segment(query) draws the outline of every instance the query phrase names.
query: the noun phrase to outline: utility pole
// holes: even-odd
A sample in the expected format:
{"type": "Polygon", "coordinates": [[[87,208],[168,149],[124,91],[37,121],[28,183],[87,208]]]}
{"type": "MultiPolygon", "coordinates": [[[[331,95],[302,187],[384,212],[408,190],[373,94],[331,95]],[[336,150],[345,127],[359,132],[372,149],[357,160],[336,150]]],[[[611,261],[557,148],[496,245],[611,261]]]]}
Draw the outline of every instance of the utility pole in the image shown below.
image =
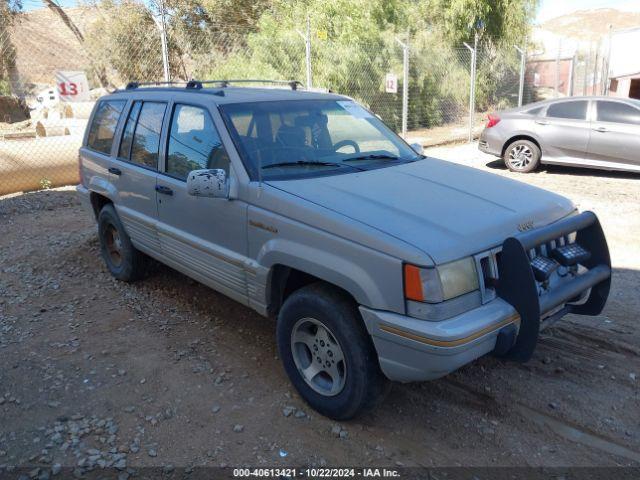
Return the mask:
{"type": "Polygon", "coordinates": [[[161,38],[161,43],[163,64],[164,78],[165,82],[171,82],[169,56],[167,39],[166,30],[166,13],[164,0],[160,0],[160,17],[159,26],[161,38]]]}

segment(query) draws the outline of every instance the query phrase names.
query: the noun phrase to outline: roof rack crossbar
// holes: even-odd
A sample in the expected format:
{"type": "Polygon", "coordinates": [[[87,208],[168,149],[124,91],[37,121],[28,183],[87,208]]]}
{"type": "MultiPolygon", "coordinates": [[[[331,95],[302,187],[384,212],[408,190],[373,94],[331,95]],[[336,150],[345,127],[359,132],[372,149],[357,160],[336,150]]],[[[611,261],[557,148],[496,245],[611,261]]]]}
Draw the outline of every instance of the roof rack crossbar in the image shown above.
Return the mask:
{"type": "Polygon", "coordinates": [[[202,84],[218,84],[223,88],[227,87],[231,84],[236,83],[267,83],[277,85],[287,85],[293,90],[297,90],[298,86],[302,86],[302,83],[296,80],[280,80],[258,79],[226,79],[222,80],[204,80],[198,81],[202,84]]]}
{"type": "Polygon", "coordinates": [[[144,82],[132,81],[128,83],[125,88],[127,90],[135,89],[146,86],[164,86],[183,85],[188,89],[202,89],[204,84],[213,84],[218,85],[222,88],[227,88],[230,84],[245,83],[265,83],[277,85],[288,85],[293,91],[303,84],[296,80],[279,80],[257,79],[235,79],[213,80],[192,80],[186,81],[160,81],[144,82]]]}

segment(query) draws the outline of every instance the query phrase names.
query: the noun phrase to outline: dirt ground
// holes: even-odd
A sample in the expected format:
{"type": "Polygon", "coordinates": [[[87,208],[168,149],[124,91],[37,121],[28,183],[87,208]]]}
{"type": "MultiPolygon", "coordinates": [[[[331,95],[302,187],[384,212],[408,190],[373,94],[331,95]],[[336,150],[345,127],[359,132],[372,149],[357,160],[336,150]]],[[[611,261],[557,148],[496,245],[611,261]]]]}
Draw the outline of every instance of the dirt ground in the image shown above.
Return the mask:
{"type": "Polygon", "coordinates": [[[488,355],[441,380],[419,384],[395,384],[387,400],[370,415],[338,425],[312,411],[291,388],[276,354],[275,323],[166,267],[156,266],[145,281],[131,285],[113,281],[100,259],[94,222],[80,207],[71,188],[18,195],[0,200],[0,467],[28,465],[36,476],[68,466],[82,471],[112,465],[125,475],[142,466],[162,466],[167,473],[177,467],[220,466],[597,466],[640,465],[640,336],[638,326],[640,303],[640,176],[556,168],[528,175],[513,175],[469,145],[434,149],[428,155],[452,159],[561,193],[573,199],[581,209],[592,209],[600,216],[610,244],[614,268],[613,288],[606,310],[598,317],[569,316],[543,334],[533,360],[526,364],[503,362],[488,355]]]}

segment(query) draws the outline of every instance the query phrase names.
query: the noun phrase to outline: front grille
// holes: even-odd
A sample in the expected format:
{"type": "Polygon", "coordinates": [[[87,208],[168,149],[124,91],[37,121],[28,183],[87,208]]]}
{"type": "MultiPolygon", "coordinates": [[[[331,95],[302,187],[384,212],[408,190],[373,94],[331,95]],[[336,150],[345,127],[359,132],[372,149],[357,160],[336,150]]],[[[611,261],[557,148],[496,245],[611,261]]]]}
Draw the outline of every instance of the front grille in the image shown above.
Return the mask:
{"type": "MultiPolygon", "coordinates": [[[[496,298],[496,290],[499,279],[499,268],[502,252],[502,247],[498,247],[488,251],[484,252],[475,256],[477,272],[478,272],[481,295],[483,304],[488,302],[496,298]]],[[[532,262],[538,257],[542,257],[551,258],[551,252],[556,248],[561,246],[575,244],[576,232],[563,236],[532,248],[527,253],[529,258],[532,262]]],[[[560,266],[558,269],[558,276],[563,277],[568,275],[575,276],[578,272],[578,265],[571,267],[564,267],[560,266]]],[[[539,295],[544,294],[549,288],[549,281],[538,281],[538,289],[539,295]]]]}

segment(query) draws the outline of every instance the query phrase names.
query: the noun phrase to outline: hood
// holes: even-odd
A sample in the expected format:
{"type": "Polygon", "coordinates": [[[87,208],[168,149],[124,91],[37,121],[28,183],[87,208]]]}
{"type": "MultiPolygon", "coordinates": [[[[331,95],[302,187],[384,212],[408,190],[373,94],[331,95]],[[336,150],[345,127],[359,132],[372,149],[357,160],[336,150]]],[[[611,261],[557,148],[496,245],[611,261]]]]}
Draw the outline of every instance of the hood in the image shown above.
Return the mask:
{"type": "Polygon", "coordinates": [[[360,222],[414,246],[430,256],[436,264],[444,263],[500,245],[508,237],[517,234],[519,225],[532,224],[534,228],[549,224],[566,216],[575,209],[571,201],[559,195],[487,172],[441,160],[430,158],[412,163],[356,173],[296,180],[266,182],[274,187],[338,213],[354,221],[360,222]]]}

